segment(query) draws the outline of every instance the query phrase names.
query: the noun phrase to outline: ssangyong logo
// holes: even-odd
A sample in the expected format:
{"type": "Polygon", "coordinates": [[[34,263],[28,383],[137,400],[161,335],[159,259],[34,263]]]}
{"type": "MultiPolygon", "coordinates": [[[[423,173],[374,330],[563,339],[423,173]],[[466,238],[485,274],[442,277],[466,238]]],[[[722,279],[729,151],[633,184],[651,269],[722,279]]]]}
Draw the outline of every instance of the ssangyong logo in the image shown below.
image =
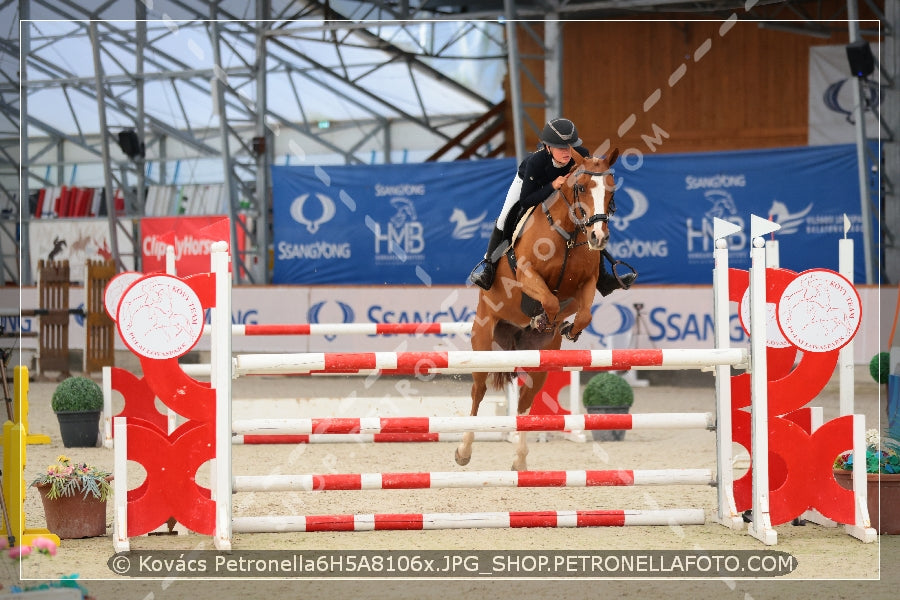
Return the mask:
{"type": "Polygon", "coordinates": [[[304,194],[296,198],[290,205],[290,213],[292,218],[298,223],[305,226],[307,230],[310,234],[315,234],[321,225],[330,221],[336,215],[336,207],[334,201],[326,195],[321,193],[315,193],[314,195],[320,205],[318,216],[308,216],[308,212],[315,215],[315,209],[309,210],[306,207],[307,200],[310,198],[310,194],[304,194]]]}
{"type": "Polygon", "coordinates": [[[648,212],[649,202],[644,193],[634,188],[627,187],[623,187],[621,191],[631,200],[632,208],[630,212],[626,214],[622,211],[617,211],[616,214],[610,217],[609,221],[616,230],[623,231],[628,228],[630,222],[638,219],[648,212]]]}
{"type": "MultiPolygon", "coordinates": [[[[321,313],[326,304],[336,304],[340,311],[341,317],[338,323],[353,323],[355,318],[354,312],[351,306],[341,301],[321,301],[312,305],[309,309],[307,317],[307,322],[311,324],[316,324],[321,323],[321,313]]],[[[333,323],[333,316],[334,312],[333,308],[326,308],[326,312],[328,316],[329,323],[333,323]]],[[[333,341],[337,335],[324,335],[325,339],[329,341],[333,341]]]]}
{"type": "MultiPolygon", "coordinates": [[[[352,250],[349,242],[343,241],[336,242],[328,239],[318,239],[308,242],[279,241],[277,245],[276,259],[280,261],[293,260],[349,260],[352,256],[352,250]]],[[[301,195],[294,199],[289,208],[290,214],[293,220],[304,226],[309,234],[314,235],[318,233],[321,226],[333,219],[336,213],[336,204],[327,194],[315,193],[312,197],[309,193],[301,195]]]]}

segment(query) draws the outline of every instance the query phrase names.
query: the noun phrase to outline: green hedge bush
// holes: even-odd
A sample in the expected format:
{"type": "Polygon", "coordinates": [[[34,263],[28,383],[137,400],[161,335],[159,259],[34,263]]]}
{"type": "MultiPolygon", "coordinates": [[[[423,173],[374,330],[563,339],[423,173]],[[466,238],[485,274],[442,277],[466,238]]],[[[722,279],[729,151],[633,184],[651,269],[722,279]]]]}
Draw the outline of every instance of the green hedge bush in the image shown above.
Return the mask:
{"type": "Polygon", "coordinates": [[[631,406],[634,398],[633,390],[629,383],[617,374],[609,372],[601,372],[590,379],[583,392],[583,405],[588,406],[631,406]]]}
{"type": "Polygon", "coordinates": [[[81,376],[74,376],[66,379],[59,384],[54,391],[51,400],[51,406],[54,412],[91,411],[98,411],[103,409],[103,394],[99,385],[89,378],[81,376]]]}

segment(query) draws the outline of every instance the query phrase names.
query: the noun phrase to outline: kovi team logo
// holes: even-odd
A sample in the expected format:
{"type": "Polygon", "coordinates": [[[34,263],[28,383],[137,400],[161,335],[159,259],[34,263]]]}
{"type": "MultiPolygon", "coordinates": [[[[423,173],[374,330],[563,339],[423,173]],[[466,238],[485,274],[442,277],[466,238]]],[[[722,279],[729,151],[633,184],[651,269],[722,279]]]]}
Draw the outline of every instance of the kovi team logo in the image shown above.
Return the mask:
{"type": "Polygon", "coordinates": [[[321,193],[315,193],[314,195],[319,204],[318,217],[315,210],[306,208],[306,204],[310,197],[310,194],[303,194],[299,196],[291,203],[289,211],[293,219],[298,223],[305,226],[308,232],[312,235],[317,233],[321,225],[332,220],[336,213],[336,206],[334,201],[326,195],[321,193]]]}
{"type": "MultiPolygon", "coordinates": [[[[857,332],[861,322],[861,302],[858,292],[851,282],[839,273],[825,269],[811,269],[798,274],[788,270],[767,268],[766,273],[767,283],[766,324],[766,345],[770,348],[795,348],[812,353],[822,353],[840,349],[851,341],[857,332]]],[[[736,299],[737,287],[742,286],[744,290],[739,299],[739,314],[743,328],[749,334],[750,323],[749,288],[743,283],[747,278],[744,272],[732,270],[729,278],[737,282],[731,290],[732,299],[736,299]]]]}
{"type": "Polygon", "coordinates": [[[204,318],[201,302],[195,291],[185,282],[175,276],[158,274],[147,276],[134,282],[124,293],[118,304],[116,320],[120,335],[127,346],[139,356],[154,359],[176,358],[185,354],[197,343],[202,333],[204,318]]]}
{"type": "Polygon", "coordinates": [[[861,321],[861,301],[855,286],[840,274],[826,269],[812,269],[800,274],[785,287],[777,307],[777,322],[785,338],[802,350],[808,352],[825,352],[840,349],[851,341],[857,332],[861,321]]]}

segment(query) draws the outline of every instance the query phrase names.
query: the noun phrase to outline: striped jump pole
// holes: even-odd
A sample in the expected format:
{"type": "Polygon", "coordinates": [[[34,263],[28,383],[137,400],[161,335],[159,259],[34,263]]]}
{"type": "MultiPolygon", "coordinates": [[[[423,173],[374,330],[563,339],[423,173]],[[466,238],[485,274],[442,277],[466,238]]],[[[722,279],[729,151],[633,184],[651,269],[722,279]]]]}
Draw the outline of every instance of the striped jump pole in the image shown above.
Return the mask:
{"type": "Polygon", "coordinates": [[[437,374],[442,373],[581,370],[594,368],[616,370],[625,370],[637,367],[661,367],[671,369],[704,368],[719,365],[747,367],[747,351],[741,348],[721,349],[560,350],[476,351],[392,352],[264,354],[250,354],[236,355],[233,359],[233,376],[273,374],[379,373],[388,374],[437,374]]]}
{"type": "Polygon", "coordinates": [[[711,469],[668,469],[664,470],[624,470],[516,471],[428,472],[278,475],[264,476],[234,476],[233,488],[235,492],[249,492],[420,489],[510,487],[530,488],[551,487],[639,486],[648,485],[714,485],[711,469]]]}
{"type": "Polygon", "coordinates": [[[233,531],[243,533],[313,532],[458,529],[479,528],[570,528],[587,527],[701,525],[706,522],[703,509],[669,509],[665,510],[599,510],[456,513],[387,514],[238,517],[233,520],[233,531]]]}
{"type": "Polygon", "coordinates": [[[233,422],[231,429],[232,435],[262,434],[271,435],[334,434],[410,434],[478,432],[578,431],[597,430],[660,429],[681,429],[690,428],[715,429],[715,419],[713,413],[650,413],[646,414],[606,414],[532,415],[481,417],[477,416],[431,417],[378,417],[342,418],[264,419],[238,420],[233,422]]]}
{"type": "MultiPolygon", "coordinates": [[[[318,323],[296,324],[232,324],[231,329],[232,336],[283,336],[344,335],[466,335],[471,333],[472,323],[466,322],[412,322],[408,323],[318,323]]],[[[203,328],[203,335],[210,335],[210,326],[203,328]]]]}
{"type": "MultiPolygon", "coordinates": [[[[458,442],[462,440],[463,433],[393,433],[361,434],[242,434],[232,435],[232,443],[238,445],[312,444],[325,443],[411,443],[434,442],[458,442]]],[[[477,432],[475,436],[475,441],[504,441],[507,437],[501,432],[477,432]]]]}

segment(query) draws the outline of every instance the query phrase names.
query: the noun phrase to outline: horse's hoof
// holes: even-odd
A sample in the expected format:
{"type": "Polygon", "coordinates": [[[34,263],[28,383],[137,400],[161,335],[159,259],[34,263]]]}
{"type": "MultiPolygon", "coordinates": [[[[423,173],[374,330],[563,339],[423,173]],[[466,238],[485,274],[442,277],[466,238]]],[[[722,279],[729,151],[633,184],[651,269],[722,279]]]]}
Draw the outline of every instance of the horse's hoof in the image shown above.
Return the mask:
{"type": "Polygon", "coordinates": [[[531,318],[530,327],[536,331],[541,332],[545,332],[549,324],[549,320],[545,312],[531,318]]]}
{"type": "Polygon", "coordinates": [[[534,330],[540,333],[548,333],[554,330],[554,323],[550,322],[549,318],[545,312],[532,318],[529,326],[534,330]]]}
{"type": "Polygon", "coordinates": [[[569,322],[565,322],[560,328],[560,332],[568,341],[576,342],[580,336],[582,332],[579,332],[573,336],[571,334],[573,324],[569,322]]]}
{"type": "Polygon", "coordinates": [[[466,466],[470,462],[471,456],[463,458],[459,453],[459,449],[456,449],[454,457],[456,463],[460,466],[466,466]]]}

